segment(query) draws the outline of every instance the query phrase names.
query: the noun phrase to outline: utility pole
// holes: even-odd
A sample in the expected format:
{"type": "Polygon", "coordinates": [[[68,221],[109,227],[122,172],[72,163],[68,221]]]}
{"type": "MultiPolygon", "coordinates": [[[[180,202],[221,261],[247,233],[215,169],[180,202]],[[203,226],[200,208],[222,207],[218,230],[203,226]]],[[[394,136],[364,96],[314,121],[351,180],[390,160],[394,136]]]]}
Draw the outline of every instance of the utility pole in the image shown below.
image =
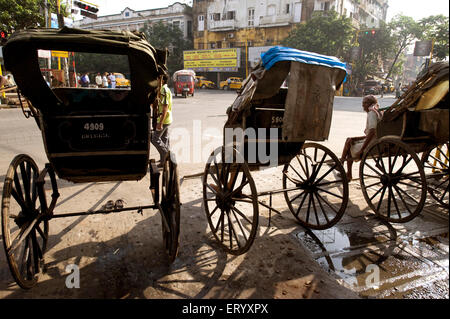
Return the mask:
{"type": "Polygon", "coordinates": [[[44,6],[45,22],[45,27],[48,28],[48,2],[47,0],[44,0],[44,6]]]}

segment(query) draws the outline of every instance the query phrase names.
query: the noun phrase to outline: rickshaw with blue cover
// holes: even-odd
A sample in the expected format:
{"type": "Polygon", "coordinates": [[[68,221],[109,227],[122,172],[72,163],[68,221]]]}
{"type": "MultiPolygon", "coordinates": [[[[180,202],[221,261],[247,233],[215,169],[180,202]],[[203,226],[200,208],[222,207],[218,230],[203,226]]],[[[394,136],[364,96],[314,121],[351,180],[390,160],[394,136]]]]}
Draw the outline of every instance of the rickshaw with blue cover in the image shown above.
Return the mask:
{"type": "Polygon", "coordinates": [[[344,169],[339,160],[331,150],[316,142],[328,139],[331,122],[335,93],[346,78],[345,64],[335,57],[327,56],[295,49],[277,46],[262,54],[261,61],[245,81],[234,102],[228,109],[228,119],[224,127],[224,138],[223,145],[212,152],[207,162],[202,176],[203,194],[203,205],[211,232],[222,248],[230,254],[239,255],[249,250],[256,236],[258,226],[259,204],[269,209],[269,225],[272,211],[279,213],[272,205],[272,195],[283,193],[289,210],[300,223],[306,227],[319,230],[326,229],[336,224],[342,217],[348,203],[348,183],[344,169]],[[255,182],[250,172],[261,169],[274,169],[282,165],[282,189],[257,192],[255,182]],[[260,196],[269,196],[269,203],[259,200],[260,196]],[[267,150],[274,150],[271,155],[267,156],[267,150]]]}

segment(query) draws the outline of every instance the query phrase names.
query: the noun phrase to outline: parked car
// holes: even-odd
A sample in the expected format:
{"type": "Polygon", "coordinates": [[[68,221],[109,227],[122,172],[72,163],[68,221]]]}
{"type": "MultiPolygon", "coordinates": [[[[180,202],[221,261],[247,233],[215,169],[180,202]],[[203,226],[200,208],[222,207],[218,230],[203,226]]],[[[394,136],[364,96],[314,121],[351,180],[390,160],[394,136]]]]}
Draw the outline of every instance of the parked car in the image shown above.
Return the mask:
{"type": "Polygon", "coordinates": [[[368,80],[364,82],[363,92],[364,94],[365,95],[371,94],[376,95],[381,94],[382,88],[382,86],[380,82],[376,80],[368,80]]]}
{"type": "Polygon", "coordinates": [[[208,80],[206,77],[202,76],[196,76],[196,87],[199,88],[205,89],[206,88],[212,88],[210,89],[216,88],[216,84],[212,81],[208,80]]]}
{"type": "Polygon", "coordinates": [[[232,89],[240,89],[242,86],[242,78],[236,77],[229,77],[227,80],[223,81],[221,81],[219,85],[221,87],[219,88],[225,90],[232,89]]]}
{"type": "Polygon", "coordinates": [[[129,87],[130,87],[130,80],[126,79],[124,75],[121,73],[113,73],[114,77],[115,75],[116,83],[116,87],[120,88],[129,87]]]}

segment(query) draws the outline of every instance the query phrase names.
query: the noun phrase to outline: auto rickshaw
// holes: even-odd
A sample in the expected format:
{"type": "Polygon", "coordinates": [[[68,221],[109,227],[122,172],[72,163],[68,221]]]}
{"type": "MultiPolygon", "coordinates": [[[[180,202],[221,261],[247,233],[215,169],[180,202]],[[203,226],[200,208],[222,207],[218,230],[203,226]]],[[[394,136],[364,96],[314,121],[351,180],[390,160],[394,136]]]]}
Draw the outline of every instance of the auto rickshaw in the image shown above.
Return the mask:
{"type": "Polygon", "coordinates": [[[176,96],[179,94],[186,98],[189,95],[194,96],[195,78],[195,72],[192,70],[179,70],[174,73],[172,77],[174,84],[174,95],[176,96]]]}

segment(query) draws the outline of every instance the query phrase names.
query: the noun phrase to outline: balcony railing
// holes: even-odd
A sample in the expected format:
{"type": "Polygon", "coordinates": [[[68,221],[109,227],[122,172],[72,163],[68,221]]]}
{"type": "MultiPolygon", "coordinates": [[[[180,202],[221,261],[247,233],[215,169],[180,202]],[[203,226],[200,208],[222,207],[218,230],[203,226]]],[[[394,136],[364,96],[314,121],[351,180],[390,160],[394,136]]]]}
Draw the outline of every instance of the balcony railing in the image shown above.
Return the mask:
{"type": "Polygon", "coordinates": [[[219,21],[210,21],[209,24],[209,29],[212,30],[231,30],[235,29],[236,25],[234,24],[236,24],[235,20],[221,20],[219,21]]]}
{"type": "Polygon", "coordinates": [[[269,25],[277,25],[288,24],[291,22],[293,22],[293,18],[291,15],[287,14],[285,15],[281,15],[267,16],[260,18],[259,24],[260,26],[269,25]]]}

